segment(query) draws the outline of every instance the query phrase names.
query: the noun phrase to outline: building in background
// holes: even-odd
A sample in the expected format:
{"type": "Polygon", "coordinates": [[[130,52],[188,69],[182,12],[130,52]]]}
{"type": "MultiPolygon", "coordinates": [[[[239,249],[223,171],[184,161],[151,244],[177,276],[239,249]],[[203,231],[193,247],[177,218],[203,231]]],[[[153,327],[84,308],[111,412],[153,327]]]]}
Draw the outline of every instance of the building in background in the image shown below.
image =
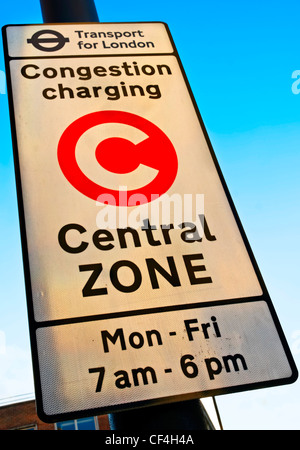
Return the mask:
{"type": "MultiPolygon", "coordinates": [[[[40,420],[36,412],[35,400],[28,400],[16,403],[0,406],[0,431],[3,430],[110,430],[108,415],[95,416],[82,418],[73,420],[69,420],[55,423],[46,423],[40,420]]],[[[217,426],[216,428],[201,401],[203,415],[202,419],[205,424],[205,429],[210,430],[221,429],[217,426]]]]}
{"type": "Polygon", "coordinates": [[[109,423],[107,415],[98,416],[72,420],[50,424],[44,422],[39,419],[36,412],[35,401],[33,400],[11,404],[0,407],[0,430],[77,430],[109,430],[109,423]]]}

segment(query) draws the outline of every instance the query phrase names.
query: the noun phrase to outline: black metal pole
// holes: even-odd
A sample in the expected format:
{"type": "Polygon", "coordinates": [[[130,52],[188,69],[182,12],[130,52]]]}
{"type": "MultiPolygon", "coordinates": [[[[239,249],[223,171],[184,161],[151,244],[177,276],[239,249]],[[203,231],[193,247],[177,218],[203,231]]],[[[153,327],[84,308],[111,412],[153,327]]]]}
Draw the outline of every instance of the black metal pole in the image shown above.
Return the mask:
{"type": "Polygon", "coordinates": [[[41,7],[43,19],[44,23],[56,23],[79,22],[99,22],[98,14],[95,5],[94,0],[40,0],[41,7]]]}
{"type": "MultiPolygon", "coordinates": [[[[110,414],[109,417],[110,426],[112,430],[133,430],[137,431],[142,430],[211,430],[215,428],[199,399],[181,402],[149,407],[110,414]]],[[[41,7],[44,23],[99,22],[97,11],[93,0],[40,0],[41,7]]]]}
{"type": "Polygon", "coordinates": [[[181,430],[214,430],[215,428],[200,400],[192,400],[149,407],[110,414],[109,417],[110,428],[113,430],[128,431],[134,431],[181,430]]]}

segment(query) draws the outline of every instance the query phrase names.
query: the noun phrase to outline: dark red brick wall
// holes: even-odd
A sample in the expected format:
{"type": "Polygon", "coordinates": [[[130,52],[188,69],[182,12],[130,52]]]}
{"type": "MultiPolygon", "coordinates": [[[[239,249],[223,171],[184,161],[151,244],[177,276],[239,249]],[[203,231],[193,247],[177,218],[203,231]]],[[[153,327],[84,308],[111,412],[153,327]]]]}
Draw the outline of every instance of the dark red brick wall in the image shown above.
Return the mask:
{"type": "MultiPolygon", "coordinates": [[[[24,402],[0,407],[0,430],[9,430],[17,428],[25,427],[31,425],[37,425],[37,430],[55,430],[55,424],[48,424],[40,420],[37,415],[34,401],[28,401],[24,402]]],[[[108,416],[106,415],[104,416],[98,416],[99,430],[109,430],[109,425],[108,416]]]]}
{"type": "Polygon", "coordinates": [[[109,422],[108,417],[108,415],[101,415],[103,416],[98,416],[98,421],[100,430],[110,430],[109,422]]]}
{"type": "Polygon", "coordinates": [[[35,401],[29,401],[20,403],[9,405],[0,408],[0,430],[7,430],[21,427],[29,425],[36,424],[38,429],[43,430],[51,430],[55,429],[54,424],[47,424],[41,421],[36,414],[35,401]]]}

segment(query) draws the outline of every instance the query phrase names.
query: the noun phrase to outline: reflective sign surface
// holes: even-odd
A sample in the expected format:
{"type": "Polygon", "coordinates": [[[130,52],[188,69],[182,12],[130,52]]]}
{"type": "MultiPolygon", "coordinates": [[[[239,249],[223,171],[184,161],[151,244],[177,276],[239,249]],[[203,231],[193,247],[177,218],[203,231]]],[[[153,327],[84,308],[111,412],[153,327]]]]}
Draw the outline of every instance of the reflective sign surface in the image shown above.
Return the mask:
{"type": "Polygon", "coordinates": [[[226,186],[167,27],[161,23],[128,23],[124,24],[87,24],[8,26],[4,31],[6,45],[17,179],[31,337],[39,414],[46,421],[176,400],[224,393],[288,383],[296,380],[297,372],[272,305],[226,186]]]}

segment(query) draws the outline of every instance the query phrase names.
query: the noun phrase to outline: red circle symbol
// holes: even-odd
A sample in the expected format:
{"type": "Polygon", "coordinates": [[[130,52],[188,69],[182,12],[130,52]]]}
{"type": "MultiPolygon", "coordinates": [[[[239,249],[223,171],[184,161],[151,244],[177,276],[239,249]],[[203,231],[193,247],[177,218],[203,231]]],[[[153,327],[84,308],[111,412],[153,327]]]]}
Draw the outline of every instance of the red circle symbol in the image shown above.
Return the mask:
{"type": "Polygon", "coordinates": [[[74,121],[63,133],[58,144],[58,161],[63,174],[73,187],[86,196],[94,200],[101,201],[101,195],[105,195],[105,203],[113,204],[119,206],[134,206],[138,204],[148,203],[165,193],[174,182],[178,168],[177,155],[172,143],[162,130],[151,122],[137,115],[131,113],[118,111],[101,111],[88,114],[74,121]],[[131,173],[141,164],[157,170],[158,172],[154,179],[148,184],[138,189],[128,190],[126,195],[120,195],[120,191],[106,188],[89,179],[78,166],[75,155],[76,146],[80,137],[91,128],[104,123],[116,123],[125,124],[136,128],[145,133],[148,137],[137,145],[128,140],[118,137],[108,138],[99,143],[95,151],[96,160],[104,169],[117,174],[131,173]]]}

